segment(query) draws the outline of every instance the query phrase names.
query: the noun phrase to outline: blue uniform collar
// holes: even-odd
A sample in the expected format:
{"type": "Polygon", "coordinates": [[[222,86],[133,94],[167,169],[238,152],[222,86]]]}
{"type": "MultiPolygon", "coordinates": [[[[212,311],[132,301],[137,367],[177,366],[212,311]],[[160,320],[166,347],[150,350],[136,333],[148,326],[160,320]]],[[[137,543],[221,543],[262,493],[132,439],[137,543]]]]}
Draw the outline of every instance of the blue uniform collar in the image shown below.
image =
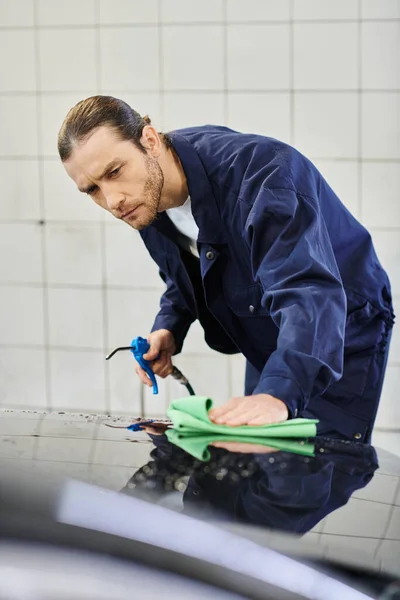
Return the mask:
{"type": "MultiPolygon", "coordinates": [[[[198,242],[208,244],[225,244],[226,240],[222,225],[221,219],[216,200],[207,174],[197,152],[187,140],[182,136],[176,133],[168,134],[171,139],[173,147],[181,162],[186,176],[188,188],[191,199],[193,216],[199,229],[199,233],[198,242]]],[[[165,212],[160,214],[159,217],[152,225],[159,231],[171,239],[175,238],[175,228],[165,212]]]]}

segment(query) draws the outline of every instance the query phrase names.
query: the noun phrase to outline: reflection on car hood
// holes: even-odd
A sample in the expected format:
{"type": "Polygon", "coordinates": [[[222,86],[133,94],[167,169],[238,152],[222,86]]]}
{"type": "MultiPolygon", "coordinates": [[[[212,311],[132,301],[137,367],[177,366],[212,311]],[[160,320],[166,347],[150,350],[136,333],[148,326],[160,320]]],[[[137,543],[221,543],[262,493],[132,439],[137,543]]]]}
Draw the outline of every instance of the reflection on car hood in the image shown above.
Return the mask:
{"type": "MultiPolygon", "coordinates": [[[[394,475],[380,469],[376,450],[369,445],[323,437],[301,441],[305,452],[301,453],[301,446],[291,452],[273,447],[252,446],[246,443],[241,452],[232,452],[222,448],[209,446],[209,460],[204,462],[168,441],[165,435],[153,435],[152,439],[155,446],[149,462],[134,473],[123,489],[124,493],[147,498],[182,511],[195,517],[237,526],[250,525],[281,532],[304,535],[307,542],[317,544],[324,554],[334,559],[341,556],[344,548],[359,565],[365,552],[378,570],[385,562],[400,575],[400,468],[394,475]]],[[[188,447],[199,447],[201,442],[188,447]]]]}

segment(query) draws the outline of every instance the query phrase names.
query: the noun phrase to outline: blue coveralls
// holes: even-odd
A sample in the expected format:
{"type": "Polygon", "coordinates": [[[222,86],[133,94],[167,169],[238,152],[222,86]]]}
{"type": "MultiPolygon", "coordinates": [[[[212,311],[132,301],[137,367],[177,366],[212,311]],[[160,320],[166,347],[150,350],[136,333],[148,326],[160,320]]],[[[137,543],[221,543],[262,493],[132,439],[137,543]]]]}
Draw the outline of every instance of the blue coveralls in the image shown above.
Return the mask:
{"type": "Polygon", "coordinates": [[[227,354],[241,352],[247,359],[245,394],[269,393],[285,402],[291,416],[316,416],[321,419],[320,432],[335,431],[350,438],[369,440],[380,397],[394,315],[389,280],[378,260],[369,233],[348,211],[312,163],[292,147],[272,138],[235,132],[224,127],[204,126],[179,130],[168,134],[186,175],[194,218],[199,228],[198,242],[200,261],[178,247],[176,229],[165,212],[141,233],[146,247],[160,269],[160,273],[167,286],[152,330],[164,328],[173,332],[179,353],[191,323],[198,318],[204,329],[206,341],[211,348],[227,354]]]}

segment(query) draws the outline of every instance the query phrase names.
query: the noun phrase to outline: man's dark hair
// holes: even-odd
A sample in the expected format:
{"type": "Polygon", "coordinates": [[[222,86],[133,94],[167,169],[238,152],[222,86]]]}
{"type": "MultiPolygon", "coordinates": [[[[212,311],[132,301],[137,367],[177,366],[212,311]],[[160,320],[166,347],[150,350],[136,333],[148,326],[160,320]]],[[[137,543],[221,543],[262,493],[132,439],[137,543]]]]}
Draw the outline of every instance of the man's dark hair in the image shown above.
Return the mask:
{"type": "MultiPolygon", "coordinates": [[[[121,139],[131,141],[141,151],[146,152],[140,141],[143,129],[147,125],[151,125],[151,119],[147,116],[143,117],[122,100],[109,96],[97,95],[82,100],[69,111],[62,125],[58,135],[58,150],[60,158],[64,162],[68,160],[75,146],[83,141],[97,128],[101,126],[108,126],[114,130],[121,139]]],[[[161,134],[168,148],[171,146],[168,136],[161,134]]]]}

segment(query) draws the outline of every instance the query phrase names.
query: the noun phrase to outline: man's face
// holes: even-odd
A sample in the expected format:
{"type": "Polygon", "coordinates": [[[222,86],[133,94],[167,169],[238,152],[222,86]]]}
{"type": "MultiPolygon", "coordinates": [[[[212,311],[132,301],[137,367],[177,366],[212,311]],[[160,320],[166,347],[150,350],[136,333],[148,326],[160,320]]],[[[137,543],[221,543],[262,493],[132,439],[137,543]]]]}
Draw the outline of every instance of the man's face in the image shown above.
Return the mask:
{"type": "Polygon", "coordinates": [[[89,195],[99,205],[137,230],[145,228],[155,220],[159,208],[164,181],[163,173],[156,159],[149,153],[143,153],[131,141],[121,140],[110,127],[103,126],[96,129],[86,140],[75,147],[70,157],[64,164],[66,171],[76,184],[79,190],[89,195]]]}

